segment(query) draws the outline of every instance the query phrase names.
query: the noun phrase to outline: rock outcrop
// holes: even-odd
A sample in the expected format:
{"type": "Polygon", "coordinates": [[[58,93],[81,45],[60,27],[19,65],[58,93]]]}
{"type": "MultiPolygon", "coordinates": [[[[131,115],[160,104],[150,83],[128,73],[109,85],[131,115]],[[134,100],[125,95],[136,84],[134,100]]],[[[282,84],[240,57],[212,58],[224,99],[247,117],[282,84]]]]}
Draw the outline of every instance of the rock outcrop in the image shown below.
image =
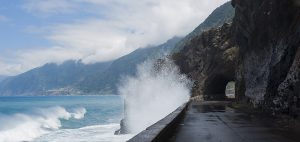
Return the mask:
{"type": "Polygon", "coordinates": [[[300,42],[300,7],[298,0],[233,0],[232,5],[236,7],[236,11],[233,25],[234,25],[237,43],[239,47],[239,53],[236,78],[237,88],[236,92],[242,98],[249,100],[256,106],[275,114],[278,112],[289,112],[299,103],[300,85],[299,79],[300,67],[300,52],[299,48],[300,42]]]}
{"type": "Polygon", "coordinates": [[[187,74],[194,82],[194,86],[192,92],[193,96],[199,95],[203,97],[207,100],[212,99],[224,99],[225,95],[225,89],[228,82],[235,80],[235,67],[236,55],[238,51],[233,39],[232,26],[231,24],[225,23],[224,25],[218,28],[211,29],[202,33],[202,35],[195,36],[189,43],[185,44],[184,48],[180,52],[173,54],[172,58],[173,58],[176,64],[180,66],[181,72],[187,74]]]}
{"type": "Polygon", "coordinates": [[[224,93],[225,84],[229,81],[236,80],[236,95],[238,101],[248,102],[261,109],[272,114],[283,113],[296,114],[300,105],[300,32],[300,5],[298,0],[233,0],[232,4],[235,8],[235,16],[232,24],[226,24],[219,28],[206,31],[202,35],[194,37],[191,42],[187,43],[181,51],[173,55],[173,58],[180,67],[182,72],[188,74],[191,79],[195,81],[195,85],[193,91],[193,95],[203,96],[204,99],[217,98],[214,94],[224,93]]]}

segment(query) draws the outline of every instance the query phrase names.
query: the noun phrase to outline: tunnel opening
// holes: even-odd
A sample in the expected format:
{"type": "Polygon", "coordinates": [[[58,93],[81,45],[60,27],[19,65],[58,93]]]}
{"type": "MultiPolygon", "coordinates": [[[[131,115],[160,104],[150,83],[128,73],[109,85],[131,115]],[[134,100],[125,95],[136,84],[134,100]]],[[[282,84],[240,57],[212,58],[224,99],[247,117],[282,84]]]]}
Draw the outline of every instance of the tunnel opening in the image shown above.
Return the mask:
{"type": "Polygon", "coordinates": [[[224,100],[233,99],[235,98],[235,82],[233,81],[234,79],[227,76],[221,75],[215,75],[208,83],[207,81],[207,85],[204,91],[204,99],[207,100],[216,100],[220,101],[224,100]]]}
{"type": "Polygon", "coordinates": [[[231,81],[227,83],[225,92],[226,98],[230,100],[235,99],[235,82],[233,81],[231,81]]]}

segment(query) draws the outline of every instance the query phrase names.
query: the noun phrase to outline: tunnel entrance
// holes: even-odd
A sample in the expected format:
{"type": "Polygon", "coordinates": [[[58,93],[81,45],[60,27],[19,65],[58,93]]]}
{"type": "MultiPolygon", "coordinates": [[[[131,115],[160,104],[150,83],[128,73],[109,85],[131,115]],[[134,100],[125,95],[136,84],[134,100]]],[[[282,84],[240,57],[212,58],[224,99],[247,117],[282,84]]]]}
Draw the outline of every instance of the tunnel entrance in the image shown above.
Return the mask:
{"type": "Polygon", "coordinates": [[[209,80],[211,81],[207,82],[207,86],[205,87],[204,94],[204,99],[207,100],[219,100],[217,101],[227,100],[228,98],[233,99],[235,98],[234,90],[235,86],[234,79],[223,75],[217,75],[211,79],[209,80]]]}

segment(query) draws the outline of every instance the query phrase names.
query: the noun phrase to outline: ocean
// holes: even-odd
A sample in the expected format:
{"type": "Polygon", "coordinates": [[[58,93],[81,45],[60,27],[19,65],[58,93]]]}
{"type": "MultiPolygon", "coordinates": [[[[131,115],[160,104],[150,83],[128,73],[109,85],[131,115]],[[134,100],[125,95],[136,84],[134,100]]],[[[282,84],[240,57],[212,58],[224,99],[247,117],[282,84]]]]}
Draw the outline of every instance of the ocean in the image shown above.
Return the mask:
{"type": "Polygon", "coordinates": [[[130,139],[133,135],[122,135],[118,136],[114,135],[115,130],[119,129],[119,123],[123,116],[123,98],[120,96],[104,95],[106,96],[55,96],[21,97],[0,97],[0,142],[16,142],[21,141],[44,142],[122,142],[130,139]]]}

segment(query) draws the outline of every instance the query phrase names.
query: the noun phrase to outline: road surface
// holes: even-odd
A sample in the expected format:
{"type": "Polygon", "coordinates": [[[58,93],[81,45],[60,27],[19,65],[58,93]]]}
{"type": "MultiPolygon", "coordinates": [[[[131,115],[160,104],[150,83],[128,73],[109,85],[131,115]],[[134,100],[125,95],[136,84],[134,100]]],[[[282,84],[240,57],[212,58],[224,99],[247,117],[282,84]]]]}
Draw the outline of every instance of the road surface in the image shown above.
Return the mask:
{"type": "Polygon", "coordinates": [[[271,118],[265,119],[261,117],[238,112],[235,110],[227,106],[227,103],[223,102],[206,102],[202,103],[192,102],[187,110],[185,118],[179,126],[174,135],[169,142],[300,142],[300,135],[296,135],[293,131],[288,128],[279,127],[275,125],[271,118]]]}

